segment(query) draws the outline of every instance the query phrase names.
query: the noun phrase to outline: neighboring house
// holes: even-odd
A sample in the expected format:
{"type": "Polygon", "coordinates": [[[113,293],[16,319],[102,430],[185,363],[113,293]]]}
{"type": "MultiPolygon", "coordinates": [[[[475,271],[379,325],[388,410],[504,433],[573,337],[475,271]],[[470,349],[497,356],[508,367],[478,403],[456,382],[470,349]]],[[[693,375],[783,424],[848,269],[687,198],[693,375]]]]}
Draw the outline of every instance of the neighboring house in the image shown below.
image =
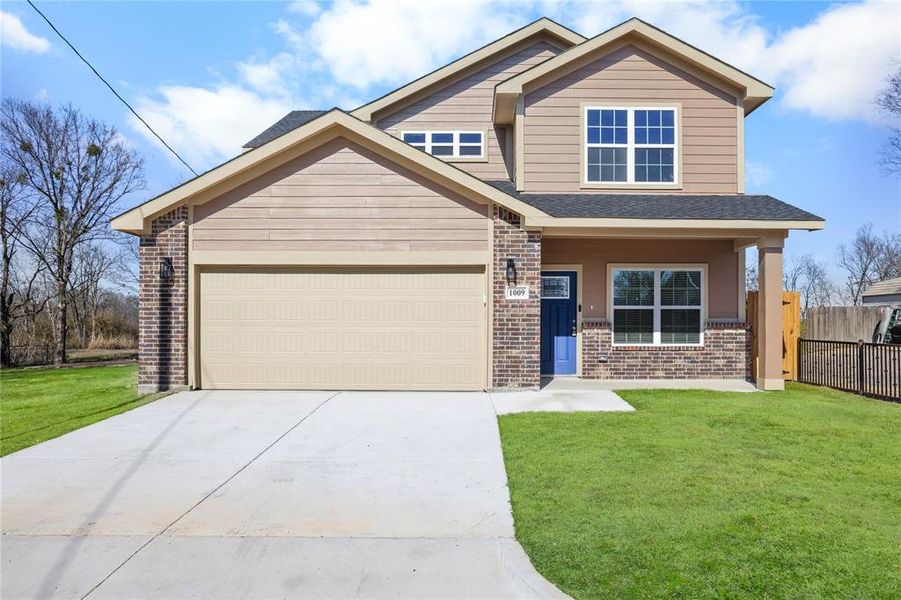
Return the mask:
{"type": "Polygon", "coordinates": [[[574,375],[586,378],[749,378],[751,341],[745,309],[745,247],[756,246],[759,254],[758,387],[782,388],[782,246],[791,229],[821,230],[823,219],[768,196],[743,194],[744,118],[773,95],[772,87],[635,18],[590,39],[543,18],[350,113],[339,110],[294,112],[250,142],[245,153],[113,219],[113,228],[141,236],[139,384],[143,390],[189,386],[200,388],[442,389],[535,388],[543,375],[574,375]]]}
{"type": "Polygon", "coordinates": [[[901,305],[901,277],[881,281],[873,284],[868,288],[861,295],[863,305],[901,305]]]}

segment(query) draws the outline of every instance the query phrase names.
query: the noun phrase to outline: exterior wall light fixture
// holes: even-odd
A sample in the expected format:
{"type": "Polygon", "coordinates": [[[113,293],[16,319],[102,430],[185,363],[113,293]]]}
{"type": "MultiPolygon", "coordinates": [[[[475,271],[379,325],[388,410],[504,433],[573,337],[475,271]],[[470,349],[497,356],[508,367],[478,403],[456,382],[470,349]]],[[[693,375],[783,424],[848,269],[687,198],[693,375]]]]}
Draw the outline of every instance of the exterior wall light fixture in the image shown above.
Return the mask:
{"type": "Polygon", "coordinates": [[[164,257],[160,259],[159,268],[159,276],[161,281],[167,282],[172,280],[174,270],[172,260],[170,257],[164,257]]]}
{"type": "Polygon", "coordinates": [[[512,281],[514,285],[516,285],[517,273],[515,263],[515,259],[509,257],[506,262],[506,277],[508,284],[512,281]]]}

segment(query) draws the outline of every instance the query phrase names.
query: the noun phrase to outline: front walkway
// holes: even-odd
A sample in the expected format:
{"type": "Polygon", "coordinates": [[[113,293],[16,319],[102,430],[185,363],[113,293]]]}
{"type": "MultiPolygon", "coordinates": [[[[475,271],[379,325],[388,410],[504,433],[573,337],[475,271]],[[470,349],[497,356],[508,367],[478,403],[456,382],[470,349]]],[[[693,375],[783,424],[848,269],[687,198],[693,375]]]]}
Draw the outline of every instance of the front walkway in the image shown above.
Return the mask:
{"type": "Polygon", "coordinates": [[[550,391],[554,392],[578,390],[583,391],[604,391],[634,389],[682,389],[705,390],[721,392],[755,392],[759,391],[753,383],[740,379],[582,379],[575,377],[559,377],[555,378],[542,378],[542,391],[550,391]]]}
{"type": "Polygon", "coordinates": [[[183,392],[2,458],[2,598],[117,598],[350,597],[553,597],[563,595],[535,572],[514,536],[505,474],[491,396],[480,393],[207,392],[183,392]]]}

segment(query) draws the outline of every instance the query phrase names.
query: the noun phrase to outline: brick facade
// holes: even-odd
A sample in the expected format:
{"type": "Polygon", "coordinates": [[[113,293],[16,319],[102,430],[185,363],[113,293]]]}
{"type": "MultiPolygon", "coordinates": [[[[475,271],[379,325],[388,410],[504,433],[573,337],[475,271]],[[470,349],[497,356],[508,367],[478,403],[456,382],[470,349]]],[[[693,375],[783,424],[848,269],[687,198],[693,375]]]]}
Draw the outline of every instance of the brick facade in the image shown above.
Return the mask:
{"type": "Polygon", "coordinates": [[[582,376],[587,379],[696,379],[711,378],[750,379],[751,334],[746,325],[738,323],[707,323],[704,338],[704,345],[700,347],[690,346],[612,346],[612,330],[608,323],[586,323],[583,328],[582,343],[582,376]]]}
{"type": "MultiPolygon", "coordinates": [[[[150,234],[140,240],[139,388],[142,393],[187,387],[188,228],[189,210],[183,205],[153,220],[150,234]],[[165,258],[171,259],[173,270],[171,280],[161,281],[159,264],[165,258]]],[[[493,209],[494,236],[492,285],[493,307],[492,364],[493,372],[491,387],[537,389],[540,384],[540,313],[541,233],[521,229],[520,216],[495,205],[493,209]],[[516,285],[528,285],[529,299],[507,300],[504,291],[508,285],[506,271],[508,257],[516,260],[516,285]]],[[[703,347],[682,346],[660,347],[636,346],[612,347],[612,329],[607,322],[585,322],[582,335],[582,376],[587,379],[650,379],[750,378],[751,335],[745,324],[707,322],[703,347]]]]}
{"type": "Polygon", "coordinates": [[[495,205],[493,212],[494,233],[492,291],[493,295],[493,351],[492,355],[493,375],[492,386],[496,388],[538,388],[540,384],[540,281],[541,259],[541,232],[525,232],[520,226],[520,216],[495,205]],[[507,284],[506,267],[508,257],[514,259],[517,273],[516,285],[528,285],[530,292],[529,299],[508,300],[504,297],[507,284]]]}
{"type": "Polygon", "coordinates": [[[142,394],[163,390],[185,388],[187,384],[187,358],[188,206],[181,206],[155,219],[151,225],[151,233],[140,238],[139,331],[139,364],[138,385],[142,394]],[[160,263],[165,258],[171,259],[173,269],[172,278],[164,282],[160,276],[160,263]]]}

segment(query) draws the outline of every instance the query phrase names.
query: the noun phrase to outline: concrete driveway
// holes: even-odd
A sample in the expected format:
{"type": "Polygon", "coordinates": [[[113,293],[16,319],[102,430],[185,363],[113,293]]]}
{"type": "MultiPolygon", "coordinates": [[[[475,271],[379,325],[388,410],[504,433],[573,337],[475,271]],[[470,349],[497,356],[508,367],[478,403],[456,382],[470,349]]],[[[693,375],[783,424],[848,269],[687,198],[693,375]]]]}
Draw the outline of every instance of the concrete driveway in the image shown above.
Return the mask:
{"type": "Polygon", "coordinates": [[[428,597],[554,597],[562,594],[537,574],[515,539],[494,409],[487,393],[245,392],[198,392],[180,393],[2,459],[2,598],[117,598],[428,597]]]}

